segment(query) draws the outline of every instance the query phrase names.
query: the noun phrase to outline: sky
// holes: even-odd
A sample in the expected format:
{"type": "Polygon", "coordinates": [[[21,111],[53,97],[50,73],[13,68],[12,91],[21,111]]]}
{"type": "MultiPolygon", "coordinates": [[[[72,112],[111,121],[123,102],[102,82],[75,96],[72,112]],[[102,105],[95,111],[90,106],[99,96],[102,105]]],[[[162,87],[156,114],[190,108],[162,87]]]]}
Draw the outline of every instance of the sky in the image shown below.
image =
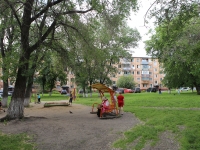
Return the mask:
{"type": "Polygon", "coordinates": [[[154,23],[147,24],[146,23],[144,27],[144,20],[145,14],[150,6],[151,6],[151,4],[150,0],[138,0],[139,2],[139,11],[136,13],[132,13],[129,20],[127,20],[128,26],[132,27],[130,28],[135,28],[139,31],[142,38],[140,42],[138,43],[138,47],[137,47],[133,49],[130,50],[134,51],[133,56],[134,57],[143,57],[147,56],[144,47],[145,46],[143,42],[144,42],[144,41],[149,39],[149,36],[147,35],[146,34],[150,28],[153,28],[153,25],[149,25],[154,23]]]}

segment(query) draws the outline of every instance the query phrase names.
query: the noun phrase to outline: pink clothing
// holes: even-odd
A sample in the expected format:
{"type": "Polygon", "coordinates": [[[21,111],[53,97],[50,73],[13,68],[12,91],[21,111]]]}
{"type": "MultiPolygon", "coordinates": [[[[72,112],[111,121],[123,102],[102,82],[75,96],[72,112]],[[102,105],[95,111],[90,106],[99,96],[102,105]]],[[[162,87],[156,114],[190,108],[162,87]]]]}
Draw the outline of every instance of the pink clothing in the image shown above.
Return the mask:
{"type": "Polygon", "coordinates": [[[107,110],[109,109],[109,101],[107,100],[103,100],[102,103],[102,113],[103,113],[107,110]]]}

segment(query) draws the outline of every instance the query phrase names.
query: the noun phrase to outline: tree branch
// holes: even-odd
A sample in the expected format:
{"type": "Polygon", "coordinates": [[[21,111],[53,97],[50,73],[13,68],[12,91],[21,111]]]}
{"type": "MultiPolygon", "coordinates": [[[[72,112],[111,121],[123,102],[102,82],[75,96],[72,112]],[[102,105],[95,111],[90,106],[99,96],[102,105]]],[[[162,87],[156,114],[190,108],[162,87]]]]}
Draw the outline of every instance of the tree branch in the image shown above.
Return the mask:
{"type": "Polygon", "coordinates": [[[45,7],[37,14],[31,18],[31,22],[32,22],[38,18],[44,13],[51,7],[59,3],[65,1],[63,0],[58,0],[53,2],[47,3],[46,7],[45,7]]]}
{"type": "Polygon", "coordinates": [[[51,25],[43,35],[34,45],[30,47],[30,50],[31,52],[38,48],[41,44],[47,37],[51,32],[54,28],[56,24],[56,20],[54,20],[51,25]]]}
{"type": "Polygon", "coordinates": [[[89,9],[84,11],[78,10],[73,10],[65,12],[62,13],[62,15],[68,14],[81,13],[86,13],[94,9],[92,8],[89,9]]]}
{"type": "Polygon", "coordinates": [[[21,27],[21,23],[16,12],[16,11],[12,5],[13,4],[9,4],[11,3],[7,0],[4,0],[9,6],[11,9],[15,17],[16,18],[20,28],[21,29],[22,25],[21,27]]]}
{"type": "Polygon", "coordinates": [[[147,15],[149,11],[152,7],[158,0],[156,0],[152,3],[154,4],[151,4],[151,5],[146,12],[144,18],[144,26],[147,26],[145,24],[145,20],[147,15]]]}

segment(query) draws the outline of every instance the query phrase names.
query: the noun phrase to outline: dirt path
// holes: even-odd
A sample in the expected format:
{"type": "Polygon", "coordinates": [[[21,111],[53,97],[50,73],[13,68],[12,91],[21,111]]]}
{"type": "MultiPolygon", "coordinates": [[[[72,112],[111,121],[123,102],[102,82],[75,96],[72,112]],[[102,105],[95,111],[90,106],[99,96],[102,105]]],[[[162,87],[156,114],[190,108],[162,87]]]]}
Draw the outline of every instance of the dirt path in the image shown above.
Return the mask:
{"type": "MultiPolygon", "coordinates": [[[[15,120],[10,122],[6,125],[0,122],[0,130],[5,133],[26,133],[34,136],[34,140],[37,144],[37,149],[42,150],[112,150],[111,145],[114,141],[123,136],[123,132],[131,128],[140,122],[133,114],[129,113],[124,113],[123,117],[112,119],[99,119],[96,114],[90,114],[91,107],[81,105],[77,104],[73,104],[73,106],[58,106],[54,107],[44,108],[44,103],[39,104],[31,104],[31,107],[25,109],[25,117],[29,117],[23,121],[15,120]],[[71,110],[73,114],[69,113],[71,110]]],[[[6,116],[4,112],[0,112],[0,117],[6,116]]]]}

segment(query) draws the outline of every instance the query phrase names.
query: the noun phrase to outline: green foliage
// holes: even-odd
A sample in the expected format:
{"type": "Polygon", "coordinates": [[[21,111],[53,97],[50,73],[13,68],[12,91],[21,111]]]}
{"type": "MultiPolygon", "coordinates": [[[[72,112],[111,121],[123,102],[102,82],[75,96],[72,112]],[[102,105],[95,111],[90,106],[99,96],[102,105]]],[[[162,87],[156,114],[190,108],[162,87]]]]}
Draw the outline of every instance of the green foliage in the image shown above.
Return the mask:
{"type": "Polygon", "coordinates": [[[81,38],[73,37],[73,40],[77,42],[71,46],[71,43],[67,42],[69,49],[68,53],[69,57],[68,61],[66,63],[68,67],[75,74],[76,78],[76,83],[80,85],[84,90],[87,86],[89,82],[91,84],[97,82],[106,84],[111,85],[110,75],[116,74],[117,68],[113,65],[118,63],[120,57],[130,57],[126,50],[131,47],[135,47],[140,38],[138,31],[133,29],[129,28],[124,21],[120,19],[118,15],[114,15],[106,14],[106,16],[101,18],[94,19],[94,18],[90,20],[87,24],[82,24],[81,27],[85,31],[84,36],[88,43],[86,44],[81,38]],[[108,20],[109,17],[109,22],[108,20]]]}
{"type": "MultiPolygon", "coordinates": [[[[124,22],[123,21],[129,16],[130,12],[137,9],[137,0],[131,0],[127,1],[123,0],[107,0],[103,1],[95,0],[78,1],[70,0],[67,3],[65,0],[53,1],[39,0],[41,1],[34,1],[24,0],[22,4],[20,0],[7,0],[1,3],[0,16],[1,20],[9,20],[2,26],[0,26],[2,32],[7,33],[0,36],[5,43],[1,44],[0,48],[7,47],[6,43],[10,44],[12,50],[16,51],[16,57],[12,63],[13,59],[4,59],[10,61],[4,65],[6,67],[4,71],[6,77],[10,77],[9,73],[10,68],[14,68],[11,72],[15,72],[17,73],[12,75],[14,80],[16,74],[15,89],[12,99],[13,104],[7,111],[17,111],[20,107],[16,106],[17,104],[24,105],[13,101],[18,101],[23,100],[27,85],[26,81],[33,82],[27,79],[32,79],[36,70],[40,72],[40,81],[43,91],[45,86],[51,91],[57,78],[64,79],[63,73],[60,68],[64,69],[68,68],[77,75],[80,68],[84,68],[83,72],[87,76],[83,78],[80,74],[82,84],[84,79],[86,84],[101,80],[101,83],[110,82],[108,75],[115,71],[111,64],[115,62],[120,54],[117,55],[113,54],[119,46],[120,53],[125,55],[125,51],[121,50],[136,44],[135,43],[138,39],[138,37],[130,38],[134,35],[138,35],[138,32],[132,32],[131,30],[128,32],[117,32],[122,31],[124,22]],[[50,56],[51,60],[55,63],[53,57],[57,54],[61,55],[61,65],[49,65],[46,57],[50,56]],[[5,29],[12,29],[12,27],[16,28],[15,32],[8,31],[5,29]],[[117,37],[122,36],[127,38],[120,41],[117,37]],[[12,39],[11,36],[7,36],[10,32],[15,38],[12,39]],[[101,34],[96,29],[102,30],[101,34]],[[46,65],[41,68],[40,64],[46,65]],[[96,59],[98,63],[94,63],[96,59]],[[12,47],[13,44],[17,47],[12,47]],[[53,54],[52,56],[47,53],[53,54]],[[97,20],[94,22],[91,20],[97,20]]],[[[14,119],[17,117],[22,116],[24,111],[20,111],[19,115],[8,116],[14,119]]],[[[6,58],[11,58],[12,56],[6,54],[6,58]]],[[[7,113],[11,115],[16,113],[7,113]]]]}
{"type": "Polygon", "coordinates": [[[121,76],[117,81],[117,84],[115,84],[119,87],[125,88],[132,89],[135,87],[135,84],[133,76],[129,75],[125,76],[121,76]]]}
{"type": "MultiPolygon", "coordinates": [[[[158,58],[159,62],[163,64],[164,72],[166,75],[163,81],[165,85],[171,88],[182,87],[182,86],[199,87],[200,85],[200,70],[198,69],[200,65],[199,56],[199,25],[200,19],[198,15],[196,14],[195,9],[196,6],[190,6],[194,7],[194,11],[189,12],[189,10],[185,10],[176,16],[166,22],[164,22],[157,27],[154,34],[152,35],[150,40],[146,41],[146,52],[154,58],[158,58]]],[[[197,89],[197,94],[200,94],[198,87],[197,89]]]]}

